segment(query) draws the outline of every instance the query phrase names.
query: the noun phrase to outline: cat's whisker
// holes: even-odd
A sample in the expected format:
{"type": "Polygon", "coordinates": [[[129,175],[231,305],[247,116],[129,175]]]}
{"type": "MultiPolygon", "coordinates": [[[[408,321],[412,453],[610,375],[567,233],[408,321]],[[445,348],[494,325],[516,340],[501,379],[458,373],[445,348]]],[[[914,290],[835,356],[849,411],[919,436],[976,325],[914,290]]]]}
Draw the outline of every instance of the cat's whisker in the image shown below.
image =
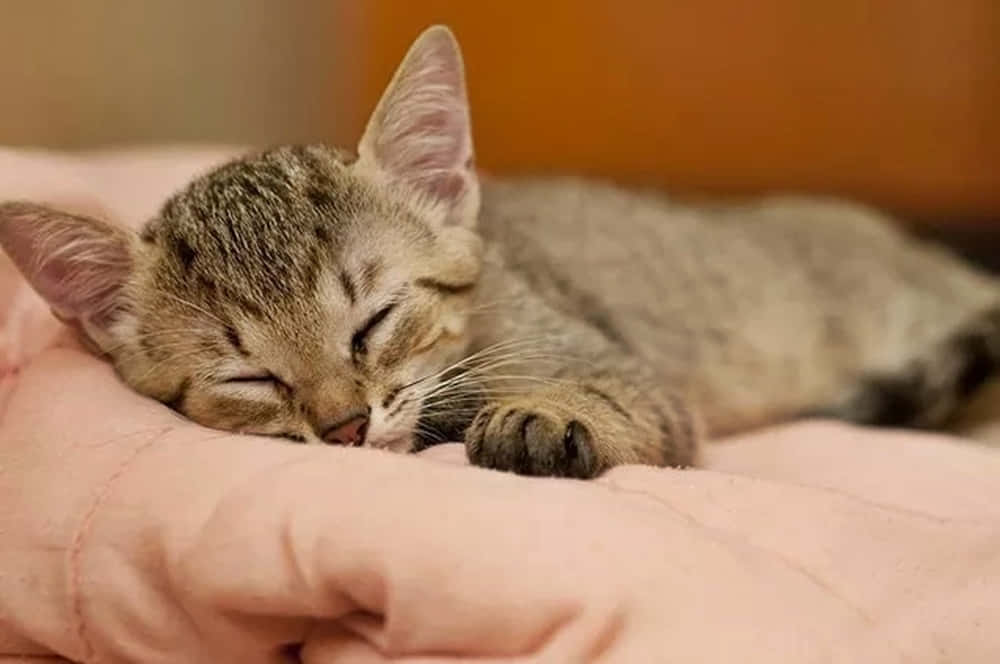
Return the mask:
{"type": "Polygon", "coordinates": [[[429,377],[433,377],[461,367],[465,372],[478,371],[482,372],[490,369],[498,363],[513,361],[528,361],[548,359],[563,361],[572,361],[572,356],[562,355],[543,349],[534,350],[530,348],[508,348],[498,349],[490,353],[476,357],[471,356],[462,361],[456,363],[429,377]]]}
{"type": "MultiPolygon", "coordinates": [[[[511,375],[495,374],[496,369],[513,364],[530,363],[534,365],[544,364],[548,361],[566,363],[568,358],[557,354],[538,353],[534,354],[512,354],[508,356],[498,358],[481,367],[471,367],[455,376],[435,385],[410,391],[406,394],[416,397],[425,403],[441,395],[453,394],[469,386],[473,386],[478,393],[483,394],[490,391],[487,383],[492,380],[502,380],[509,379],[511,375]]],[[[560,379],[534,375],[535,379],[553,384],[560,379]]],[[[518,388],[512,388],[510,392],[516,392],[518,388]]]]}
{"type": "Polygon", "coordinates": [[[177,336],[194,343],[199,331],[189,327],[182,328],[172,328],[133,334],[126,340],[109,347],[105,352],[112,353],[124,347],[135,344],[136,342],[164,337],[177,336]]]}
{"type": "Polygon", "coordinates": [[[489,313],[519,301],[519,298],[512,296],[508,297],[500,298],[483,303],[478,304],[461,311],[463,315],[479,315],[489,313]]]}
{"type": "Polygon", "coordinates": [[[159,295],[171,298],[178,303],[202,314],[217,322],[223,326],[228,326],[227,322],[215,314],[209,311],[203,307],[188,300],[174,293],[158,288],[155,292],[159,295]]]}
{"type": "MultiPolygon", "coordinates": [[[[179,340],[174,342],[156,344],[156,349],[160,351],[174,351],[187,349],[204,351],[205,347],[197,340],[179,340]]],[[[149,351],[141,346],[122,352],[118,352],[110,349],[107,353],[116,353],[116,358],[120,361],[127,360],[142,356],[150,356],[149,351]]],[[[164,358],[165,361],[171,358],[164,358]]]]}
{"type": "Polygon", "coordinates": [[[505,391],[499,391],[479,392],[465,395],[459,394],[444,394],[423,402],[423,407],[430,411],[439,411],[452,410],[465,404],[471,409],[477,409],[485,402],[521,397],[525,394],[525,389],[513,389],[505,391]]]}
{"type": "MultiPolygon", "coordinates": [[[[541,357],[537,358],[527,357],[515,357],[502,360],[498,360],[483,368],[473,367],[454,377],[440,383],[433,390],[455,383],[460,383],[464,381],[472,381],[480,383],[508,378],[513,374],[502,374],[497,371],[505,367],[529,363],[535,367],[544,365],[550,358],[541,357]]],[[[546,378],[554,381],[560,379],[532,373],[531,375],[541,379],[546,378]]],[[[557,361],[558,357],[550,360],[557,361]]]]}
{"type": "Polygon", "coordinates": [[[414,419],[410,429],[410,433],[416,436],[429,439],[435,442],[448,442],[447,437],[430,424],[420,419],[422,409],[419,403],[412,403],[403,409],[392,418],[395,420],[401,420],[414,419]]]}
{"type": "Polygon", "coordinates": [[[461,359],[447,366],[440,370],[420,377],[404,385],[401,389],[406,389],[425,381],[442,376],[449,372],[482,358],[487,358],[493,353],[505,352],[514,348],[518,348],[522,345],[528,345],[545,339],[542,336],[535,339],[516,339],[511,341],[501,342],[494,344],[461,359]]]}
{"type": "MultiPolygon", "coordinates": [[[[562,361],[566,359],[555,355],[522,353],[498,357],[482,365],[472,365],[464,369],[459,373],[438,384],[438,386],[447,384],[452,381],[465,379],[474,376],[481,376],[488,375],[490,371],[500,367],[512,364],[531,362],[562,361]]],[[[413,387],[413,383],[404,387],[413,387]]]]}
{"type": "Polygon", "coordinates": [[[168,364],[180,360],[197,355],[203,352],[201,348],[197,348],[187,352],[177,353],[173,353],[168,357],[153,363],[148,367],[147,371],[136,378],[137,382],[142,383],[157,371],[168,364]]]}
{"type": "MultiPolygon", "coordinates": [[[[167,347],[171,345],[175,345],[181,343],[186,343],[192,345],[206,346],[203,340],[193,335],[185,335],[182,333],[177,333],[168,336],[163,334],[164,341],[157,341],[153,342],[156,347],[167,347]]],[[[138,346],[137,342],[148,341],[148,339],[138,338],[134,338],[129,345],[134,345],[138,346]]],[[[123,343],[113,347],[109,350],[119,349],[126,345],[128,345],[123,343]]]]}
{"type": "Polygon", "coordinates": [[[422,386],[418,389],[409,391],[407,394],[414,397],[425,400],[439,393],[447,391],[462,388],[471,385],[477,385],[481,383],[481,379],[476,373],[466,372],[433,385],[422,386]]]}
{"type": "Polygon", "coordinates": [[[450,442],[446,436],[439,431],[430,429],[425,426],[419,425],[413,428],[413,433],[421,437],[430,439],[434,444],[450,442]]]}
{"type": "Polygon", "coordinates": [[[576,385],[579,381],[569,379],[565,379],[527,374],[501,374],[499,375],[491,375],[489,380],[502,381],[526,381],[551,386],[576,385]]]}
{"type": "MultiPolygon", "coordinates": [[[[447,386],[443,389],[434,391],[423,396],[421,402],[425,405],[448,402],[456,397],[460,398],[467,394],[472,398],[480,400],[503,396],[515,396],[524,394],[525,390],[523,386],[498,387],[480,383],[472,383],[447,386]],[[471,385],[470,390],[463,389],[471,385]]],[[[575,384],[575,381],[568,381],[539,376],[510,374],[499,376],[500,379],[514,382],[519,381],[530,383],[537,383],[545,386],[552,387],[569,384],[575,384]]]]}
{"type": "MultiPolygon", "coordinates": [[[[200,349],[193,346],[183,345],[172,348],[168,348],[170,354],[166,357],[159,358],[155,360],[157,369],[177,359],[182,359],[188,357],[192,357],[198,354],[200,349]]],[[[119,353],[114,360],[120,365],[135,360],[136,358],[153,359],[139,349],[125,353],[119,353]]]]}

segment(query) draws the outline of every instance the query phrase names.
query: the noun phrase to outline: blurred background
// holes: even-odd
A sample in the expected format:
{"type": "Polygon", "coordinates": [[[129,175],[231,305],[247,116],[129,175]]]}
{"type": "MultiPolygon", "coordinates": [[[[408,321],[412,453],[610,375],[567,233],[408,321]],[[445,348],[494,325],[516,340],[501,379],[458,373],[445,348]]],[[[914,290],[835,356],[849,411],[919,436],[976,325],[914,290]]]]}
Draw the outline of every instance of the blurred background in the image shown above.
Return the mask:
{"type": "Polygon", "coordinates": [[[443,21],[454,28],[465,52],[479,164],[495,172],[572,171],[664,186],[680,193],[738,195],[783,189],[843,194],[888,208],[932,230],[958,234],[1000,226],[1000,2],[993,0],[517,0],[482,2],[465,0],[0,0],[0,144],[75,149],[131,144],[211,142],[260,145],[284,142],[321,141],[354,146],[368,113],[412,39],[429,24],[443,21]]]}

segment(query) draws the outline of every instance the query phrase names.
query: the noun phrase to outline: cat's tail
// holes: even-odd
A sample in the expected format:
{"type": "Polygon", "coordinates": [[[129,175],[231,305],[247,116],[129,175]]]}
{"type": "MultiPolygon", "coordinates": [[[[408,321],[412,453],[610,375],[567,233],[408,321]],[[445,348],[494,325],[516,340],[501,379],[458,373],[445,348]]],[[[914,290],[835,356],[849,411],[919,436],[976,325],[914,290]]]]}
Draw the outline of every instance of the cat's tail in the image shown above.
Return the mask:
{"type": "Polygon", "coordinates": [[[993,378],[1000,378],[1000,303],[976,316],[953,333],[895,373],[876,374],[865,377],[843,402],[831,408],[814,412],[809,415],[833,417],[855,423],[890,427],[937,428],[946,424],[975,391],[993,378]]]}

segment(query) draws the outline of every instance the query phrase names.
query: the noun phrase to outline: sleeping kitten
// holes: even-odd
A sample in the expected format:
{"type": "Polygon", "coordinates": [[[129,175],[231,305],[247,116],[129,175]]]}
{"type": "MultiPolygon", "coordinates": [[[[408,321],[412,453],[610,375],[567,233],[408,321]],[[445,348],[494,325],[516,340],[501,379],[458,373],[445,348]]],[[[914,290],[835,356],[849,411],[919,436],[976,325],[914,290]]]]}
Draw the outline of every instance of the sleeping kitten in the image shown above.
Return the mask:
{"type": "Polygon", "coordinates": [[[996,280],[900,233],[875,211],[834,201],[777,197],[746,205],[691,207],[661,196],[568,178],[505,180],[478,177],[474,164],[461,56],[449,30],[435,26],[416,40],[372,116],[355,156],[322,146],[282,147],[237,159],[197,179],[168,201],[141,233],[22,202],[0,205],[0,242],[53,311],[112,361],[127,384],[209,427],[318,442],[409,451],[436,442],[463,438],[473,463],[527,474],[590,477],[622,462],[680,466],[694,464],[702,429],[717,435],[818,412],[858,422],[937,426],[1000,365],[1000,289],[996,280]]]}

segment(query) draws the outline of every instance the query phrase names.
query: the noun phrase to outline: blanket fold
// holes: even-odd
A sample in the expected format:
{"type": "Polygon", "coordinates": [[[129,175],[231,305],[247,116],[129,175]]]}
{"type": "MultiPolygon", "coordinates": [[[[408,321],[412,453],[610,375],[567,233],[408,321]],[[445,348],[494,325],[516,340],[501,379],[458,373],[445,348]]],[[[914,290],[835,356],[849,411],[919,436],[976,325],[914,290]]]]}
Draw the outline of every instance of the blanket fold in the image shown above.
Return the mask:
{"type": "MultiPolygon", "coordinates": [[[[6,265],[0,268],[0,662],[49,657],[89,663],[330,663],[567,662],[996,662],[1000,651],[1000,455],[946,436],[872,431],[819,422],[782,427],[714,445],[707,451],[705,469],[682,471],[622,466],[595,482],[525,478],[467,467],[460,445],[444,445],[414,457],[363,449],[303,446],[203,429],[127,389],[108,366],[79,349],[6,265]]],[[[135,192],[153,193],[206,162],[203,157],[154,153],[102,158],[100,169],[73,162],[95,200],[117,215],[149,207],[135,192]],[[129,188],[132,203],[114,198],[120,187],[129,188]]],[[[49,157],[0,152],[0,184],[4,167],[50,179],[49,157]]]]}

